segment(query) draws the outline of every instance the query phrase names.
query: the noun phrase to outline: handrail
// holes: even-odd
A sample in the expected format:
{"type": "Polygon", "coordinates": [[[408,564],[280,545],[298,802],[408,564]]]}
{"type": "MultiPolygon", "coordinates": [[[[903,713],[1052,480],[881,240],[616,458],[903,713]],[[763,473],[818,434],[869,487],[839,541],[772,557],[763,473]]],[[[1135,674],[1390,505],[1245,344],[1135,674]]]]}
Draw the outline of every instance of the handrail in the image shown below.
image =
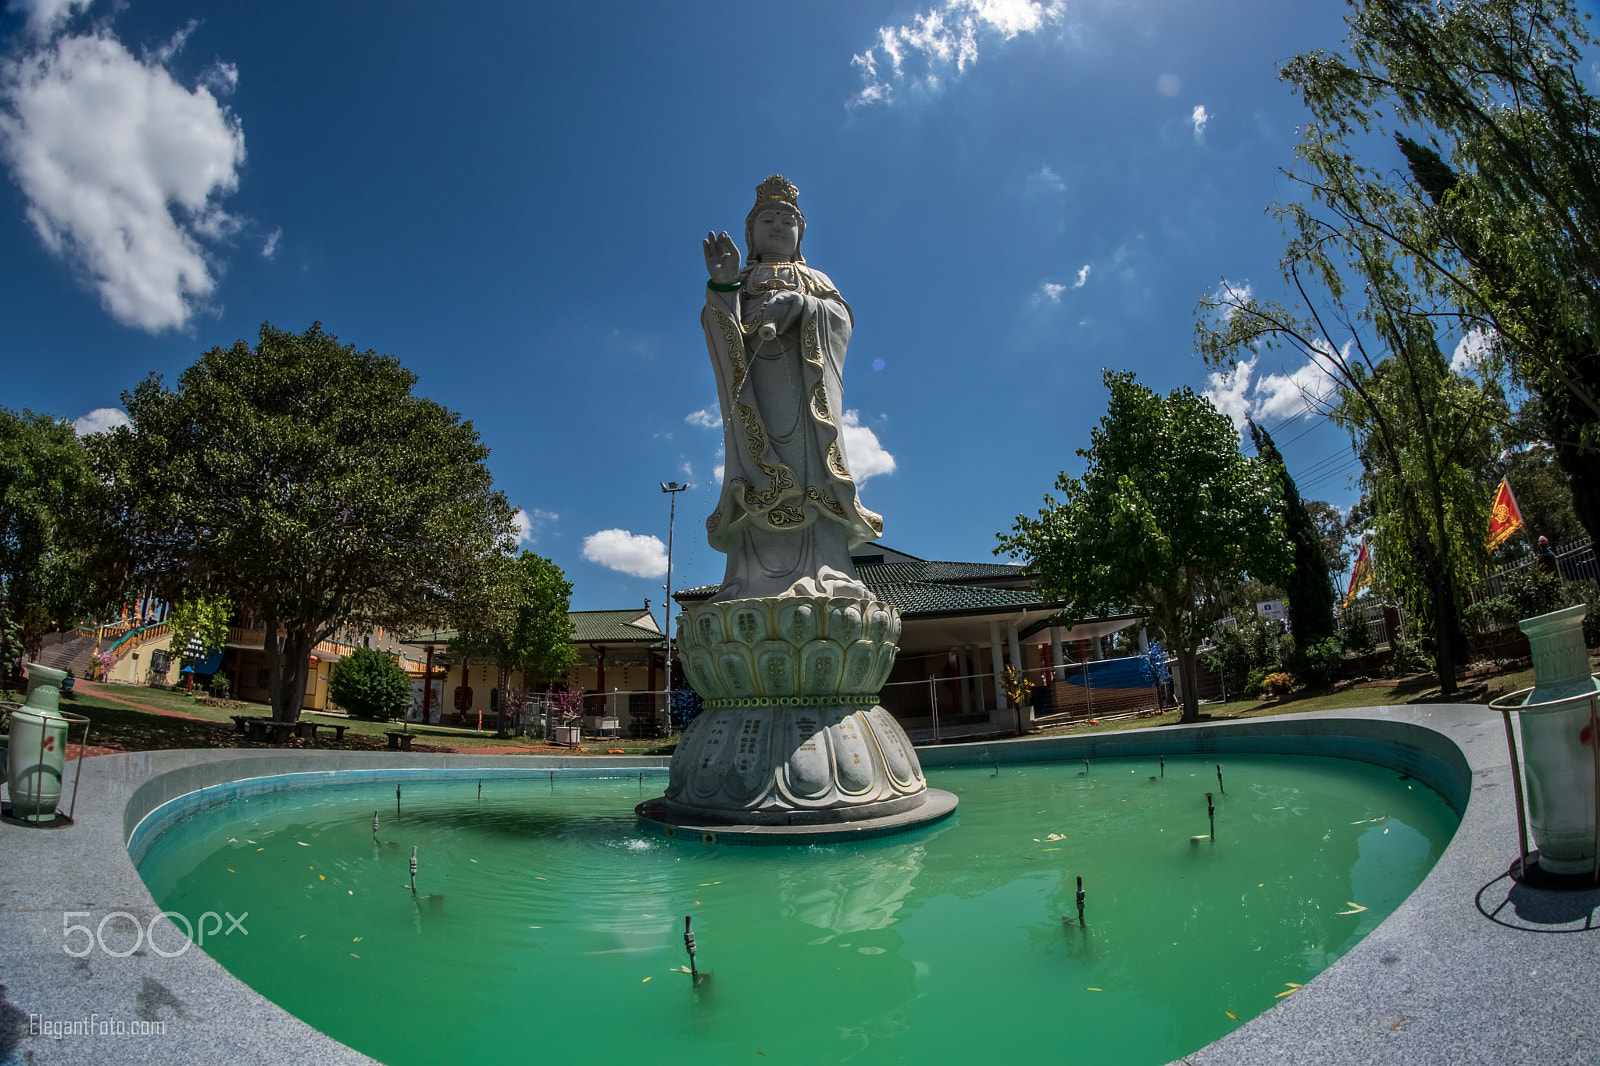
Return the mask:
{"type": "Polygon", "coordinates": [[[136,646],[148,640],[157,638],[170,632],[170,624],[166,622],[159,622],[132,629],[122,635],[104,654],[110,654],[113,662],[118,661],[136,646]],[[159,629],[161,632],[151,632],[159,629]]]}

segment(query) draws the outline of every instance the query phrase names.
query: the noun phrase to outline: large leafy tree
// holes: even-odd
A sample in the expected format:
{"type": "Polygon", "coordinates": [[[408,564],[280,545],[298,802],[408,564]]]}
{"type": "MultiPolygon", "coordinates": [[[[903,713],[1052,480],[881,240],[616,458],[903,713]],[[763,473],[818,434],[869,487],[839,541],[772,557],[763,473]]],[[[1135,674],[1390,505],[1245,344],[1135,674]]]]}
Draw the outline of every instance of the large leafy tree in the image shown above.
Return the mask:
{"type": "Polygon", "coordinates": [[[574,631],[569,614],[572,587],[561,568],[549,560],[525,549],[508,571],[501,608],[464,629],[453,646],[457,650],[473,656],[489,658],[500,666],[499,689],[505,693],[507,671],[524,671],[534,683],[564,676],[577,661],[577,649],[573,643],[574,631]]]}
{"type": "Polygon", "coordinates": [[[1592,536],[1600,537],[1600,171],[1600,99],[1590,87],[1589,38],[1571,0],[1353,0],[1345,54],[1308,53],[1287,64],[1282,75],[1295,84],[1313,114],[1301,150],[1322,177],[1312,182],[1314,192],[1405,261],[1414,286],[1444,297],[1462,330],[1479,327],[1503,349],[1519,381],[1541,397],[1542,431],[1569,477],[1576,515],[1592,536]],[[1354,163],[1356,145],[1369,154],[1377,147],[1365,135],[1385,131],[1399,143],[1404,167],[1365,170],[1354,163]]]}
{"type": "Polygon", "coordinates": [[[175,598],[185,586],[225,592],[264,621],[274,715],[281,720],[297,719],[306,688],[310,650],[346,625],[358,629],[468,623],[495,611],[513,540],[512,510],[484,465],[488,452],[470,422],[411,391],[417,379],[394,358],[342,345],[316,323],[300,335],[263,324],[255,346],[242,342],[209,350],[168,390],[154,374],[122,398],[132,424],[96,439],[90,449],[97,470],[114,485],[140,582],[175,598]]]}
{"type": "Polygon", "coordinates": [[[1018,515],[1011,534],[1000,534],[1000,551],[1022,559],[1039,576],[1042,594],[1066,601],[1062,620],[1068,624],[1135,606],[1146,611],[1164,643],[1176,653],[1183,690],[1183,721],[1197,720],[1196,648],[1226,610],[1227,594],[1249,576],[1281,572],[1288,562],[1277,470],[1269,461],[1244,457],[1233,422],[1187,387],[1163,397],[1138,383],[1131,373],[1106,371],[1104,378],[1111,395],[1107,412],[1091,435],[1090,448],[1078,452],[1087,462],[1081,479],[1061,474],[1055,486],[1061,497],[1047,495],[1037,516],[1018,515]]]}
{"type": "Polygon", "coordinates": [[[1287,570],[1279,575],[1270,575],[1284,588],[1289,602],[1291,631],[1298,651],[1303,655],[1308,649],[1334,635],[1334,593],[1321,534],[1283,462],[1281,455],[1267,430],[1251,420],[1249,429],[1259,454],[1276,468],[1280,483],[1291,556],[1287,570]]]}
{"type": "Polygon", "coordinates": [[[120,597],[124,588],[115,532],[104,523],[105,491],[91,470],[86,450],[70,424],[30,411],[14,412],[0,406],[0,643],[17,645],[0,649],[0,659],[12,663],[20,650],[37,656],[43,636],[53,623],[70,624],[80,616],[104,610],[120,597]]]}

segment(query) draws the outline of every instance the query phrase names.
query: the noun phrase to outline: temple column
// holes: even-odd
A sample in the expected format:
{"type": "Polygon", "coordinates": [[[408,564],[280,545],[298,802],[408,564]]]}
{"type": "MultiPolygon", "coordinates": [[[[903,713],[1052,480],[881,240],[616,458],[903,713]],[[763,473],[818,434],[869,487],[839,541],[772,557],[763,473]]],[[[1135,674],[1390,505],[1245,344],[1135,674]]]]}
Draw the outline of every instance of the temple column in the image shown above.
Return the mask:
{"type": "Polygon", "coordinates": [[[972,676],[973,672],[967,647],[959,646],[956,650],[958,679],[960,694],[961,712],[963,716],[972,715],[972,676]]]}
{"type": "Polygon", "coordinates": [[[1003,683],[1003,675],[1002,654],[1000,632],[998,621],[991,620],[989,624],[991,657],[991,669],[996,702],[996,710],[1003,709],[1008,706],[1003,683]]]}
{"type": "Polygon", "coordinates": [[[425,725],[430,721],[431,701],[431,683],[433,679],[433,659],[434,649],[432,644],[427,644],[426,650],[422,708],[422,721],[425,725]]]}

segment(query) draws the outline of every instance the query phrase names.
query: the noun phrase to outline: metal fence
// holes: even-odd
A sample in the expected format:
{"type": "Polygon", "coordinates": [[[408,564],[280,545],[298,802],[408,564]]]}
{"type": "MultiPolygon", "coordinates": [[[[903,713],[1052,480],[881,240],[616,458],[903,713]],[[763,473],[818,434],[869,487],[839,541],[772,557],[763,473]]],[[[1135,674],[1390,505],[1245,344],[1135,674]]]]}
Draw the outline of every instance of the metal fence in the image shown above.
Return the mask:
{"type": "MultiPolygon", "coordinates": [[[[1389,642],[1391,635],[1388,630],[1384,612],[1385,604],[1373,600],[1361,600],[1340,612],[1338,616],[1338,628],[1347,646],[1363,643],[1352,639],[1354,633],[1363,627],[1366,631],[1365,645],[1376,648],[1389,642]]],[[[1407,620],[1404,610],[1398,607],[1393,607],[1399,627],[1403,631],[1407,620]]]]}
{"type": "MultiPolygon", "coordinates": [[[[1567,581],[1600,581],[1600,563],[1597,559],[1593,543],[1589,538],[1570,542],[1554,548],[1560,577],[1567,581]]],[[[1497,570],[1471,589],[1473,601],[1499,596],[1505,593],[1506,579],[1523,571],[1527,566],[1537,565],[1537,554],[1530,552],[1525,558],[1497,570]]]]}

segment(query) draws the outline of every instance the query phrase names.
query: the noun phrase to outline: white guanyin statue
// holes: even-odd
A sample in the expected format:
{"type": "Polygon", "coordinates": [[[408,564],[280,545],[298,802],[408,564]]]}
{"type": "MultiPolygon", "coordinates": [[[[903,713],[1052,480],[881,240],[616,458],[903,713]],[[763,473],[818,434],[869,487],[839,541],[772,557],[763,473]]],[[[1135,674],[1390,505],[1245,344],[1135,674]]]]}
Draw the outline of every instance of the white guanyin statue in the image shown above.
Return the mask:
{"type": "Polygon", "coordinates": [[[901,613],[861,583],[851,562],[851,549],[881,536],[881,518],[860,505],[840,432],[841,374],[852,327],[851,311],[827,276],[807,266],[799,251],[805,224],[794,185],[776,175],[761,184],[746,223],[747,264],[727,234],[708,234],[703,246],[710,279],[702,319],[719,392],[726,444],[724,484],[717,508],[707,521],[709,543],[727,555],[726,579],[713,598],[686,605],[678,626],[678,661],[704,704],[675,749],[665,795],[640,805],[640,815],[674,835],[683,828],[733,826],[744,832],[813,827],[819,833],[899,829],[943,817],[955,808],[954,796],[928,789],[914,749],[900,724],[877,701],[897,655],[901,613]]]}
{"type": "Polygon", "coordinates": [[[840,429],[843,365],[854,322],[851,310],[827,276],[807,265],[800,249],[806,226],[795,186],[776,174],[762,183],[746,221],[747,261],[741,270],[739,253],[728,233],[709,234],[703,243],[709,278],[702,321],[716,379],[725,437],[725,471],[719,505],[706,522],[710,545],[727,555],[726,575],[716,600],[784,595],[800,583],[799,594],[869,596],[850,563],[850,549],[881,537],[883,520],[860,504],[840,429]]]}

